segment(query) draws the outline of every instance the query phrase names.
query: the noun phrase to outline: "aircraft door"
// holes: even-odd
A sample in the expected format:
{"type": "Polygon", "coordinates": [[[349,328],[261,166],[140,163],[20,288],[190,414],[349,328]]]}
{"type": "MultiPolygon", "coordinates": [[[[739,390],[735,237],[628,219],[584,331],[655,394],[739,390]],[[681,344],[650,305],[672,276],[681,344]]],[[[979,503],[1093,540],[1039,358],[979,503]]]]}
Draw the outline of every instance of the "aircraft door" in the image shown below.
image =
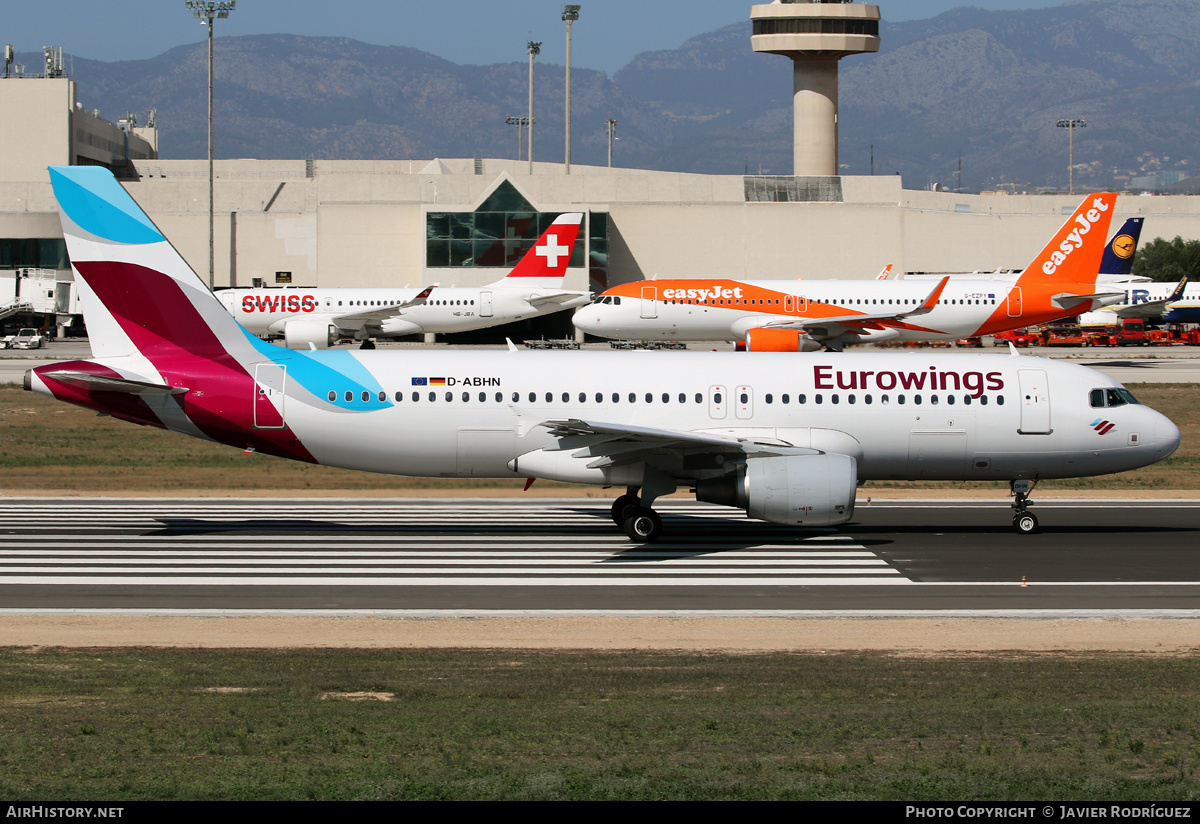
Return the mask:
{"type": "Polygon", "coordinates": [[[254,413],[254,427],[260,429],[285,429],[284,412],[286,373],[286,367],[273,363],[260,363],[255,365],[255,375],[253,407],[254,413]]]}
{"type": "Polygon", "coordinates": [[[492,317],[494,312],[493,305],[493,293],[488,290],[480,291],[479,310],[480,317],[492,317]]]}
{"type": "Polygon", "coordinates": [[[1045,370],[1037,369],[1022,369],[1018,371],[1021,397],[1021,418],[1019,434],[1048,434],[1052,432],[1050,402],[1047,376],[1045,370]]]}
{"type": "Polygon", "coordinates": [[[737,418],[745,420],[753,418],[753,391],[751,387],[745,386],[738,386],[735,391],[734,400],[737,418]]]}
{"type": "Polygon", "coordinates": [[[714,419],[724,419],[727,414],[727,407],[728,401],[726,387],[715,385],[710,387],[708,395],[709,399],[709,407],[710,417],[714,419]]]}
{"type": "Polygon", "coordinates": [[[657,286],[643,286],[641,292],[641,317],[648,319],[657,318],[657,286]]]}
{"type": "Polygon", "coordinates": [[[1007,298],[1007,315],[1011,318],[1017,318],[1022,316],[1022,298],[1020,286],[1015,286],[1010,291],[1007,298]]]}

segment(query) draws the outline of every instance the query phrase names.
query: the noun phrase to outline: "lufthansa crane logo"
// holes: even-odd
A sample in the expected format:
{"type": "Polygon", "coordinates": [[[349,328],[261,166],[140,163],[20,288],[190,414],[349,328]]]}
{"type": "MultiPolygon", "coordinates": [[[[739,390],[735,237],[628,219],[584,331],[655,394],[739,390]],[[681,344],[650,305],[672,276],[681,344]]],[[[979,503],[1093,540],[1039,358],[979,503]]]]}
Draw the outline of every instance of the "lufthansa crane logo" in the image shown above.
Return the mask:
{"type": "Polygon", "coordinates": [[[1112,246],[1112,250],[1119,258],[1128,259],[1134,252],[1136,245],[1135,240],[1129,234],[1122,234],[1113,239],[1112,246]]]}

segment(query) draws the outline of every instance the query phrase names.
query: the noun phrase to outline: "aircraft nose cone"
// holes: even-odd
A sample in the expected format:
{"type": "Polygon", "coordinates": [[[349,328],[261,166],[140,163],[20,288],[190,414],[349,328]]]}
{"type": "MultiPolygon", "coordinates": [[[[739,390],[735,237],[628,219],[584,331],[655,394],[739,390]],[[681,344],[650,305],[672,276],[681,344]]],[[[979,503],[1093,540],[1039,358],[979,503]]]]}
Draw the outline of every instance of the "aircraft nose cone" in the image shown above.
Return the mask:
{"type": "Polygon", "coordinates": [[[1168,418],[1162,415],[1156,425],[1156,455],[1160,460],[1168,457],[1176,451],[1181,441],[1181,434],[1179,428],[1168,418]]]}
{"type": "Polygon", "coordinates": [[[595,324],[595,313],[589,309],[581,309],[572,316],[572,322],[575,327],[584,330],[587,326],[595,324]]]}

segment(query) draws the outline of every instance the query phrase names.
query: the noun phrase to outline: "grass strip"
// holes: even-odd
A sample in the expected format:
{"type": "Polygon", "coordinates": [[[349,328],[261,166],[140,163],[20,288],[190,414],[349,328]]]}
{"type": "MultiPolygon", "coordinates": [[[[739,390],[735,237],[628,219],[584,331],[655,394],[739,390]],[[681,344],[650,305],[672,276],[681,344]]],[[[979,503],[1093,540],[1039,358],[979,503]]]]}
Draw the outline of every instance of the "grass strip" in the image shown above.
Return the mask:
{"type": "Polygon", "coordinates": [[[1188,657],[1018,653],[935,657],[876,654],[718,654],[643,652],[468,650],[224,650],[8,648],[0,651],[0,796],[8,800],[359,799],[718,799],[1039,800],[1145,801],[1194,800],[1200,795],[1200,710],[1194,698],[1200,659],[1188,657]]]}

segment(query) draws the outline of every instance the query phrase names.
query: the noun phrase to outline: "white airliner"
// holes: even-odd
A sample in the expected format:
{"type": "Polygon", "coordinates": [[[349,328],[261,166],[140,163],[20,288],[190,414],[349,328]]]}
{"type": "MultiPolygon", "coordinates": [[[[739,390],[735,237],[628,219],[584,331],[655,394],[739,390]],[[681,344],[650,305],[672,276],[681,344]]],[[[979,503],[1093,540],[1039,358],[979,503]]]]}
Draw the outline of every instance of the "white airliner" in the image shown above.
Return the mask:
{"type": "Polygon", "coordinates": [[[1189,283],[1187,276],[1183,280],[1175,282],[1145,282],[1113,283],[1111,288],[1123,288],[1122,299],[1115,304],[1080,316],[1079,321],[1080,326],[1112,325],[1125,318],[1142,318],[1152,322],[1179,323],[1200,323],[1200,285],[1189,283]]]}
{"type": "Polygon", "coordinates": [[[364,348],[374,348],[369,339],[425,333],[448,333],[470,331],[518,321],[584,305],[591,299],[591,292],[563,290],[566,271],[583,216],[579,212],[560,215],[505,278],[483,287],[369,288],[237,288],[219,290],[216,295],[244,328],[259,337],[282,336],[287,347],[295,349],[326,348],[345,335],[364,342],[364,348]]]}
{"type": "Polygon", "coordinates": [[[1170,420],[1139,402],[1115,380],[1076,364],[1018,356],[935,353],[816,354],[803,362],[788,354],[605,352],[287,350],[262,341],[238,325],[112,175],[99,167],[53,167],[51,177],[90,335],[94,358],[39,366],[26,373],[24,388],[125,419],[257,452],[320,464],[392,474],[553,480],[626,488],[613,505],[613,518],[634,541],[654,541],[663,529],[652,503],[679,488],[695,488],[698,499],[744,509],[751,517],[804,528],[845,523],[852,518],[857,484],[870,479],[1009,480],[1016,498],[1013,524],[1021,533],[1036,530],[1037,520],[1028,509],[1030,485],[1040,479],[1108,474],[1151,464],[1170,455],[1179,445],[1180,432],[1170,420]]]}
{"type": "Polygon", "coordinates": [[[943,277],[939,280],[856,280],[754,281],[695,279],[640,281],[611,288],[573,316],[574,325],[586,333],[611,338],[746,341],[746,349],[788,351],[840,350],[849,344],[895,340],[947,340],[984,335],[1079,314],[1120,299],[1121,293],[1114,288],[1098,289],[1096,280],[1117,195],[1104,193],[1089,195],[1023,273],[1002,278],[943,277]]]}

